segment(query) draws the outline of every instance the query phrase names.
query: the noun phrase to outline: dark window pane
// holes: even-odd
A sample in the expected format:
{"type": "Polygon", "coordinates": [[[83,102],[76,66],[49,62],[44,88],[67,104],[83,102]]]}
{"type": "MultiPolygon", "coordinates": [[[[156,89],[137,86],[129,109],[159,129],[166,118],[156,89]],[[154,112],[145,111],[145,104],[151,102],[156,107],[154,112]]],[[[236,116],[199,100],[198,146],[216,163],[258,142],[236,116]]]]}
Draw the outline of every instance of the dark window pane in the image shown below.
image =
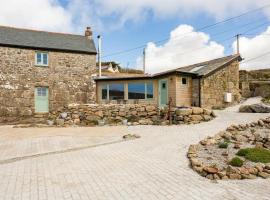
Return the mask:
{"type": "Polygon", "coordinates": [[[145,99],[145,83],[129,83],[128,86],[128,99],[145,99]]]}
{"type": "Polygon", "coordinates": [[[186,78],[182,78],[182,85],[186,85],[187,83],[187,79],[186,78]]]}
{"type": "Polygon", "coordinates": [[[108,92],[107,89],[107,85],[103,85],[102,88],[102,98],[103,100],[107,100],[107,96],[108,92]]]}
{"type": "Polygon", "coordinates": [[[48,65],[48,54],[44,53],[43,56],[43,65],[48,65]]]}
{"type": "Polygon", "coordinates": [[[149,99],[153,98],[153,83],[147,83],[147,99],[149,99]]]}
{"type": "Polygon", "coordinates": [[[42,58],[40,57],[42,57],[41,54],[42,53],[37,53],[37,64],[41,64],[42,60],[42,58]]]}
{"type": "Polygon", "coordinates": [[[112,100],[123,100],[124,98],[124,84],[110,84],[109,87],[109,99],[112,100]]]}
{"type": "Polygon", "coordinates": [[[162,89],[166,89],[166,83],[162,83],[162,89]]]}

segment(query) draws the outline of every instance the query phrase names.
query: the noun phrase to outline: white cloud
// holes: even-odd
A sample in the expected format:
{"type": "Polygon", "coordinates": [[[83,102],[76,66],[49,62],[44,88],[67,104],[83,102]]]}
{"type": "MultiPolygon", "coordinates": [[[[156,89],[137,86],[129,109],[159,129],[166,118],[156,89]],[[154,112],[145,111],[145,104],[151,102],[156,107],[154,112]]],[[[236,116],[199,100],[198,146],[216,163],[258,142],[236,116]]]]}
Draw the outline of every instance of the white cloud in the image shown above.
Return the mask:
{"type": "Polygon", "coordinates": [[[32,28],[36,28],[45,30],[64,31],[71,31],[72,27],[71,21],[72,18],[71,13],[67,12],[57,1],[53,0],[18,0],[20,1],[14,0],[0,0],[0,11],[1,15],[0,16],[0,24],[2,25],[23,27],[32,28]]]}
{"type": "MultiPolygon", "coordinates": [[[[0,0],[0,24],[31,28],[36,28],[45,30],[49,30],[65,32],[81,32],[82,27],[89,25],[93,25],[94,29],[99,31],[104,30],[108,31],[114,29],[121,28],[126,22],[131,21],[136,22],[147,18],[147,16],[152,15],[157,18],[182,17],[198,16],[200,14],[205,14],[215,18],[223,18],[238,14],[267,4],[270,0],[224,0],[220,1],[214,0],[180,0],[168,0],[165,2],[162,0],[79,0],[68,0],[65,6],[60,4],[60,0],[0,0]]],[[[269,9],[264,12],[269,16],[270,16],[269,9]]]]}
{"type": "MultiPolygon", "coordinates": [[[[211,41],[209,35],[202,32],[196,32],[191,26],[187,25],[181,25],[171,32],[170,38],[164,45],[158,46],[154,43],[148,43],[146,50],[146,71],[149,73],[154,73],[179,67],[220,57],[224,56],[224,47],[221,45],[213,41],[211,41]]],[[[137,68],[142,68],[142,57],[137,59],[137,68]]]]}
{"type": "MultiPolygon", "coordinates": [[[[246,69],[248,70],[253,69],[270,68],[270,54],[268,54],[264,56],[261,55],[263,55],[270,52],[270,26],[269,26],[266,31],[254,37],[250,38],[244,37],[240,37],[240,52],[242,56],[245,60],[244,59],[243,64],[240,65],[241,69],[246,69]],[[252,59],[255,58],[258,57],[258,59],[252,59]]],[[[234,52],[236,52],[236,42],[233,43],[234,52]]]]}
{"type": "MultiPolygon", "coordinates": [[[[179,16],[183,17],[188,16],[194,16],[200,14],[207,14],[212,17],[217,18],[222,18],[227,17],[241,13],[254,8],[263,6],[269,4],[269,0],[244,0],[221,0],[223,1],[211,0],[170,0],[165,1],[163,0],[137,0],[135,1],[131,0],[95,0],[97,4],[102,12],[100,14],[104,16],[117,15],[119,19],[119,23],[124,24],[127,20],[136,21],[143,18],[148,13],[153,13],[154,17],[163,18],[179,16]]],[[[265,14],[270,17],[268,8],[268,13],[265,9],[265,14]]]]}

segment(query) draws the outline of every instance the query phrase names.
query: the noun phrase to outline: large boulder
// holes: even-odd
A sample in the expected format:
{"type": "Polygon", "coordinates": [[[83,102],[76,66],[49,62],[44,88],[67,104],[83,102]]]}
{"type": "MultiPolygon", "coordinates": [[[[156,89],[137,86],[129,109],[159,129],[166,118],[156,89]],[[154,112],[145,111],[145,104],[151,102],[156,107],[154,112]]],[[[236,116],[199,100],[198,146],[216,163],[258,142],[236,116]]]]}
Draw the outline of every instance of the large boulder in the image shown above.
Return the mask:
{"type": "Polygon", "coordinates": [[[243,105],[239,108],[239,112],[248,113],[270,113],[270,106],[266,105],[261,103],[261,104],[244,105],[243,105]]]}
{"type": "Polygon", "coordinates": [[[192,114],[192,109],[188,108],[180,108],[182,109],[178,109],[175,111],[176,115],[181,116],[187,116],[192,114]]]}
{"type": "Polygon", "coordinates": [[[198,107],[194,107],[193,106],[192,111],[194,115],[198,115],[203,114],[204,110],[202,108],[198,107]]]}

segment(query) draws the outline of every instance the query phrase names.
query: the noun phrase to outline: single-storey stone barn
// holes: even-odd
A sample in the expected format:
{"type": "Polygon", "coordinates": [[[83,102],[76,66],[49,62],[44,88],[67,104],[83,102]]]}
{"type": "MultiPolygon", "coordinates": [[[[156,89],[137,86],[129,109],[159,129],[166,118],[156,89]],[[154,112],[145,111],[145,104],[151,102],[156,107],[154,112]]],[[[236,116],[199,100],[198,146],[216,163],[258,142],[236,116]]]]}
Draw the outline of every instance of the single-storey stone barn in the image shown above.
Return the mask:
{"type": "Polygon", "coordinates": [[[96,70],[96,49],[92,37],[92,32],[90,27],[86,28],[85,35],[76,35],[30,30],[0,26],[0,118],[0,122],[12,120],[19,116],[32,116],[36,113],[45,113],[54,110],[71,103],[95,103],[95,82],[91,79],[96,70]]]}
{"type": "Polygon", "coordinates": [[[239,63],[242,59],[239,54],[229,56],[216,59],[164,72],[152,75],[147,75],[128,77],[101,77],[95,79],[97,84],[96,90],[97,102],[101,104],[108,103],[132,103],[153,104],[162,107],[166,106],[171,101],[171,106],[178,107],[183,107],[196,106],[208,108],[217,107],[225,107],[234,104],[240,100],[239,81],[239,63]]]}

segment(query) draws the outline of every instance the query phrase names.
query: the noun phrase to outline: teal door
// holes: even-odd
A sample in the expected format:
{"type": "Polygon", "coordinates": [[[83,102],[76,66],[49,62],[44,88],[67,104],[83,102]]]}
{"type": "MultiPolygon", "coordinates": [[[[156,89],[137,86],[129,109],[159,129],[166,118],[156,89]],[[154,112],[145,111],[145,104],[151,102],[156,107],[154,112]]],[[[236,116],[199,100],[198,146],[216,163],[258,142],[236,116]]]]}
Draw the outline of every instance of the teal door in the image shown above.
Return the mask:
{"type": "Polygon", "coordinates": [[[162,107],[166,106],[168,102],[168,83],[167,79],[161,79],[163,80],[159,80],[159,105],[162,107]]]}
{"type": "Polygon", "coordinates": [[[49,98],[48,89],[47,87],[36,87],[35,90],[35,112],[48,112],[49,110],[49,101],[48,96],[49,98]]]}

